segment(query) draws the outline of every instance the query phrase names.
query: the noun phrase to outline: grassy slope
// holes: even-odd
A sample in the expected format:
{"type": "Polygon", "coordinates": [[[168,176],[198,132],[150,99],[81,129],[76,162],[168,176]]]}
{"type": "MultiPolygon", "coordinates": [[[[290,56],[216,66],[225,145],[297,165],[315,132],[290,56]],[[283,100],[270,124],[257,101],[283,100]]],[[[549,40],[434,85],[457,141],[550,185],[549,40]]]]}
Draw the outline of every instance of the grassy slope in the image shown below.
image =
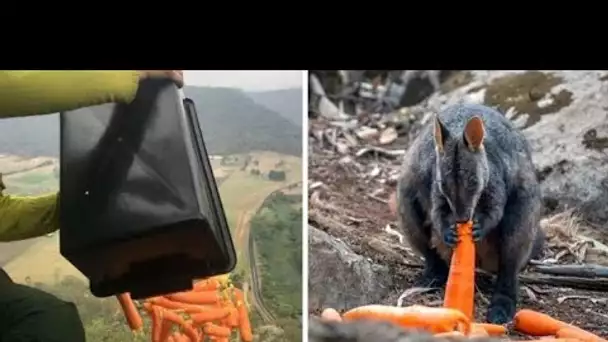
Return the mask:
{"type": "Polygon", "coordinates": [[[253,219],[251,223],[253,235],[260,255],[262,279],[262,294],[265,303],[278,319],[277,323],[285,332],[284,337],[286,341],[301,341],[301,326],[300,322],[302,310],[302,296],[301,292],[302,284],[302,213],[301,208],[294,208],[294,204],[301,204],[301,194],[285,195],[280,192],[266,199],[261,211],[253,219]]]}

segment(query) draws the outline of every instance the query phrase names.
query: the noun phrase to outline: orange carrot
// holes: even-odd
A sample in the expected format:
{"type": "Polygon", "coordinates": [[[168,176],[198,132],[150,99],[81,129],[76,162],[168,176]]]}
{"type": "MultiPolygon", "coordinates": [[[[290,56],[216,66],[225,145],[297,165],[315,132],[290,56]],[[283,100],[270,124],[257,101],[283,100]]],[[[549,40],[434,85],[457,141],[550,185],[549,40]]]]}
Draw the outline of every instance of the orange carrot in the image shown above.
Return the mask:
{"type": "Polygon", "coordinates": [[[457,225],[457,234],[459,239],[453,251],[448,278],[445,289],[444,302],[444,307],[459,310],[465,314],[471,321],[474,316],[475,272],[475,245],[472,236],[472,221],[457,225]]]}
{"type": "Polygon", "coordinates": [[[448,332],[456,330],[463,332],[466,336],[470,333],[470,320],[460,311],[448,308],[436,308],[414,305],[407,307],[396,307],[381,305],[367,305],[352,309],[341,315],[345,321],[363,319],[378,320],[391,322],[406,328],[422,329],[434,334],[448,332]]]}
{"type": "Polygon", "coordinates": [[[206,323],[203,327],[203,331],[206,335],[210,336],[221,337],[230,337],[231,333],[231,331],[229,328],[211,323],[206,323]]]}
{"type": "Polygon", "coordinates": [[[116,296],[118,300],[124,314],[127,322],[131,330],[140,330],[143,326],[143,320],[131,298],[129,293],[124,293],[116,296]]]}
{"type": "Polygon", "coordinates": [[[170,321],[164,320],[163,319],[161,326],[161,328],[159,334],[159,342],[165,342],[170,336],[172,332],[172,329],[173,325],[170,321]]]}
{"type": "Polygon", "coordinates": [[[570,325],[545,314],[535,311],[527,309],[523,309],[518,311],[513,319],[513,322],[516,330],[534,336],[540,336],[555,335],[559,329],[570,325]]]}
{"type": "Polygon", "coordinates": [[[160,308],[156,306],[152,305],[148,303],[144,303],[144,307],[149,314],[150,314],[152,326],[151,327],[151,334],[153,342],[160,342],[160,333],[162,329],[162,325],[163,323],[160,312],[160,308]]]}
{"type": "Polygon", "coordinates": [[[331,308],[328,308],[324,309],[321,315],[322,319],[328,321],[342,321],[342,317],[340,315],[335,309],[331,308]]]}
{"type": "Polygon", "coordinates": [[[243,291],[237,288],[233,288],[233,292],[238,301],[239,300],[240,300],[244,302],[244,296],[243,291]]]}
{"type": "Polygon", "coordinates": [[[171,300],[183,303],[202,305],[207,305],[216,304],[220,301],[220,297],[216,291],[202,291],[198,292],[183,292],[166,295],[171,300]]]}
{"type": "Polygon", "coordinates": [[[473,324],[471,325],[471,329],[468,335],[468,337],[486,337],[490,336],[488,333],[482,326],[473,324]]]}
{"type": "Polygon", "coordinates": [[[580,342],[582,341],[578,339],[568,338],[554,338],[549,337],[545,338],[529,340],[512,340],[512,342],[580,342]]]}
{"type": "Polygon", "coordinates": [[[528,309],[522,309],[517,312],[514,317],[514,326],[516,330],[534,336],[540,336],[555,335],[560,328],[567,326],[569,326],[568,324],[553,318],[548,315],[528,309]]]}
{"type": "Polygon", "coordinates": [[[462,332],[458,331],[449,331],[451,332],[437,333],[432,336],[444,338],[455,337],[464,337],[464,335],[462,332]]]}
{"type": "Polygon", "coordinates": [[[179,332],[175,332],[172,336],[174,341],[177,342],[195,342],[198,340],[192,340],[190,339],[185,335],[179,332]]]}
{"type": "Polygon", "coordinates": [[[603,341],[606,342],[606,340],[592,333],[577,327],[572,326],[570,327],[563,327],[558,330],[554,335],[558,338],[572,338],[580,340],[580,341],[589,342],[603,341]]]}
{"type": "Polygon", "coordinates": [[[198,341],[198,335],[197,331],[180,316],[176,313],[165,309],[163,309],[162,314],[163,319],[165,319],[179,325],[182,331],[190,340],[194,341],[198,341]]]}
{"type": "Polygon", "coordinates": [[[585,331],[581,329],[542,313],[527,309],[523,309],[518,311],[514,317],[514,326],[516,330],[534,336],[539,336],[556,335],[559,330],[563,328],[572,328],[585,331]]]}
{"type": "Polygon", "coordinates": [[[484,323],[472,323],[472,329],[479,327],[484,329],[488,334],[490,336],[501,336],[506,334],[507,333],[507,329],[505,326],[496,324],[484,323]]]}
{"type": "Polygon", "coordinates": [[[206,280],[201,280],[194,283],[193,287],[194,291],[209,291],[213,290],[213,291],[218,289],[220,285],[219,281],[215,279],[204,279],[206,280]]]}
{"type": "Polygon", "coordinates": [[[184,303],[173,301],[165,297],[154,297],[148,299],[148,302],[166,309],[177,310],[182,310],[187,313],[191,314],[192,313],[196,313],[200,312],[204,310],[200,305],[196,305],[184,303]]]}
{"type": "Polygon", "coordinates": [[[173,335],[172,335],[168,337],[166,341],[167,342],[176,342],[176,341],[173,335]]]}
{"type": "Polygon", "coordinates": [[[227,317],[226,318],[226,323],[225,323],[228,327],[235,328],[239,326],[239,317],[238,310],[232,305],[231,304],[228,308],[229,313],[227,317]]]}
{"type": "Polygon", "coordinates": [[[200,324],[220,320],[226,317],[230,314],[229,310],[225,308],[211,308],[202,312],[191,315],[191,320],[196,324],[200,324]]]}
{"type": "Polygon", "coordinates": [[[249,319],[249,314],[246,305],[241,299],[237,301],[237,307],[236,307],[238,315],[239,334],[242,342],[253,342],[253,335],[251,327],[251,323],[249,319]]]}

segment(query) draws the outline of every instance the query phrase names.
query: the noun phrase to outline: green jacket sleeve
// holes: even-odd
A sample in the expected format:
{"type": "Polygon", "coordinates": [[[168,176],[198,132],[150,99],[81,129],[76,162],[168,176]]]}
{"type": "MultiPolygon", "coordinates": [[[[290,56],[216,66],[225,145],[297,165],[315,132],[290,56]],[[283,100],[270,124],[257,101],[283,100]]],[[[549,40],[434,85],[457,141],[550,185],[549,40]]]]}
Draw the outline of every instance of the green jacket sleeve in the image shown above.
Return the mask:
{"type": "Polygon", "coordinates": [[[59,213],[58,198],[57,194],[53,194],[31,197],[23,197],[4,195],[0,195],[0,242],[6,242],[26,239],[41,236],[55,231],[59,229],[59,213]]]}
{"type": "Polygon", "coordinates": [[[138,87],[139,75],[137,71],[0,71],[0,118],[24,116],[42,114],[48,114],[101,104],[113,102],[131,102],[135,95],[138,87]]]}

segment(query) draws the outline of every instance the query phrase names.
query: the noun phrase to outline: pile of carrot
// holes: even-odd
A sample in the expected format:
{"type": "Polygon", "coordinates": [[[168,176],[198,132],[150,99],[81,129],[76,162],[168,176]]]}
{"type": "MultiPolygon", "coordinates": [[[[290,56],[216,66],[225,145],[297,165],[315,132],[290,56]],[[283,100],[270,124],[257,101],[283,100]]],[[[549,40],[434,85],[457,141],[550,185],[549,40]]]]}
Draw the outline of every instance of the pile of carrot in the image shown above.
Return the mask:
{"type": "MultiPolygon", "coordinates": [[[[366,319],[388,321],[405,328],[425,330],[438,336],[466,336],[471,337],[494,336],[504,336],[507,332],[506,326],[484,323],[474,323],[475,265],[475,246],[472,236],[472,222],[457,225],[458,241],[453,252],[448,279],[445,291],[444,304],[442,308],[433,308],[416,305],[401,308],[382,305],[367,305],[352,309],[343,314],[341,319],[348,320],[366,319]]],[[[514,328],[518,331],[537,337],[552,337],[541,341],[580,342],[608,342],[603,338],[577,327],[555,319],[547,315],[526,309],[517,312],[514,318],[514,328]]]]}
{"type": "MultiPolygon", "coordinates": [[[[242,342],[251,342],[253,338],[248,310],[241,290],[233,287],[225,277],[213,277],[203,280],[197,281],[191,291],[175,293],[146,299],[143,303],[143,307],[152,320],[151,337],[151,342],[201,342],[207,340],[228,342],[234,330],[238,330],[242,342]]],[[[143,321],[138,309],[128,293],[117,296],[129,326],[133,331],[140,331],[143,327],[143,321]]]]}

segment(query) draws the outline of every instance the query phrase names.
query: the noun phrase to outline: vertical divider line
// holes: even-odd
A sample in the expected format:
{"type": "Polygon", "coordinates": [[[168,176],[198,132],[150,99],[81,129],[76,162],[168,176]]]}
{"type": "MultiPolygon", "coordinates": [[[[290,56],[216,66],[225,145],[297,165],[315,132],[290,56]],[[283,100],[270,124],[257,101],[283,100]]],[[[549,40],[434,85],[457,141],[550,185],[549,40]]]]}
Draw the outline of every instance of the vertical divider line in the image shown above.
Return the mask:
{"type": "Polygon", "coordinates": [[[302,341],[308,342],[308,320],[309,316],[308,303],[308,230],[308,144],[308,83],[309,75],[308,70],[303,70],[302,73],[302,146],[302,208],[302,295],[302,341]]]}

